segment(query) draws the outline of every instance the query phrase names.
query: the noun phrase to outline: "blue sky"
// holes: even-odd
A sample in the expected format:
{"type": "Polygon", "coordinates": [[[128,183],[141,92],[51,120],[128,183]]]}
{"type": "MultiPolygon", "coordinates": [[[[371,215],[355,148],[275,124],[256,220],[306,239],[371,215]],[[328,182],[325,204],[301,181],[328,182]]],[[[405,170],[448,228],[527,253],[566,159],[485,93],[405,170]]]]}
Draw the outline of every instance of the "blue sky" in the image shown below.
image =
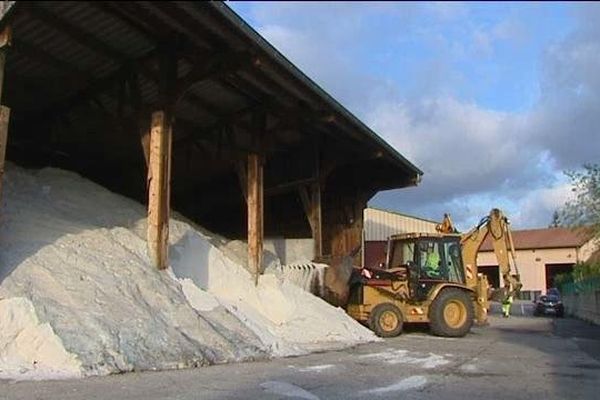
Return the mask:
{"type": "Polygon", "coordinates": [[[518,228],[545,226],[550,222],[553,211],[565,201],[570,190],[562,171],[579,167],[583,162],[597,161],[600,150],[600,96],[600,7],[596,4],[552,3],[425,3],[229,2],[230,6],[294,63],[424,171],[423,183],[417,188],[380,193],[371,201],[375,205],[438,220],[444,212],[450,212],[463,230],[473,224],[492,207],[501,207],[510,215],[518,228]]]}

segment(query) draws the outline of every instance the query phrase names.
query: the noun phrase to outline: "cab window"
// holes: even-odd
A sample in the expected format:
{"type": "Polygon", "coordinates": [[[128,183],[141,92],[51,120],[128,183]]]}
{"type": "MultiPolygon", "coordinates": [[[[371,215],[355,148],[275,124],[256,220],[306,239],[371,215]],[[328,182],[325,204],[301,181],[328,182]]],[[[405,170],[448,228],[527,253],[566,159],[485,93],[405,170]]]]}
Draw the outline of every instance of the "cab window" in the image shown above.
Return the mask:
{"type": "Polygon", "coordinates": [[[414,242],[409,242],[398,241],[394,243],[389,266],[391,268],[396,268],[400,266],[407,265],[409,261],[414,261],[414,242]]]}

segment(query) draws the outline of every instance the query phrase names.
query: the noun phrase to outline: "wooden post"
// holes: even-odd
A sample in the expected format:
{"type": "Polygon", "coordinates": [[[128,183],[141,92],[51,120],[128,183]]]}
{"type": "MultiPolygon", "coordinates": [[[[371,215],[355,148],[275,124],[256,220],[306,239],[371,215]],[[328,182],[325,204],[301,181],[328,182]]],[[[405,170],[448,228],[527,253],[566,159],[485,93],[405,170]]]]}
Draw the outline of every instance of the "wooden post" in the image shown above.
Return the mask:
{"type": "Polygon", "coordinates": [[[12,38],[12,29],[10,26],[6,26],[0,33],[0,104],[2,104],[2,101],[4,78],[6,55],[8,48],[11,44],[12,38]]]}
{"type": "Polygon", "coordinates": [[[263,220],[264,216],[263,203],[264,198],[263,175],[263,165],[260,155],[251,153],[248,157],[247,182],[248,238],[248,264],[250,269],[254,274],[256,285],[258,282],[258,278],[262,271],[263,238],[264,234],[264,229],[263,220]]]}
{"type": "Polygon", "coordinates": [[[11,42],[12,31],[10,26],[6,26],[0,34],[0,200],[1,198],[2,186],[4,173],[5,159],[8,136],[8,130],[10,114],[10,109],[2,105],[3,95],[3,88],[6,56],[7,50],[11,42]]]}
{"type": "Polygon", "coordinates": [[[8,130],[10,111],[9,107],[0,106],[0,197],[1,199],[5,161],[6,145],[7,147],[8,130]]]}
{"type": "Polygon", "coordinates": [[[322,220],[321,197],[321,187],[319,181],[311,185],[311,215],[313,222],[312,227],[311,225],[314,243],[314,257],[319,258],[323,255],[322,252],[322,220]]]}
{"type": "Polygon", "coordinates": [[[148,226],[147,237],[149,254],[152,262],[158,269],[165,269],[168,265],[169,210],[170,206],[170,180],[172,133],[170,117],[165,111],[157,111],[152,114],[151,131],[150,130],[149,182],[148,226]]]}

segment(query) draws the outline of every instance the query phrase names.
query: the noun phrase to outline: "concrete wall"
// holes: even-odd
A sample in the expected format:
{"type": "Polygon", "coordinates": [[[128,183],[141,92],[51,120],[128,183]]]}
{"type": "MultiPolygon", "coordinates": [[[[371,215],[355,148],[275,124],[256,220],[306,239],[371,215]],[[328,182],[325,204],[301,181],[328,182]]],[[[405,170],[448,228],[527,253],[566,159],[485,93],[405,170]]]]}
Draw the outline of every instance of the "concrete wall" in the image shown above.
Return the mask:
{"type": "Polygon", "coordinates": [[[600,289],[592,292],[567,295],[563,295],[563,303],[567,314],[600,325],[600,289]]]}
{"type": "Polygon", "coordinates": [[[271,251],[273,253],[280,259],[283,264],[289,264],[299,262],[304,262],[312,260],[314,257],[314,242],[312,238],[288,239],[279,237],[272,237],[270,238],[265,238],[264,245],[265,250],[271,251]]]}
{"type": "MultiPolygon", "coordinates": [[[[545,264],[574,264],[578,261],[576,248],[566,248],[564,249],[548,249],[526,250],[517,250],[516,254],[517,262],[523,285],[523,291],[540,291],[545,292],[546,288],[546,277],[545,264]]],[[[478,253],[477,262],[478,266],[495,266],[499,264],[492,250],[478,253]]]]}

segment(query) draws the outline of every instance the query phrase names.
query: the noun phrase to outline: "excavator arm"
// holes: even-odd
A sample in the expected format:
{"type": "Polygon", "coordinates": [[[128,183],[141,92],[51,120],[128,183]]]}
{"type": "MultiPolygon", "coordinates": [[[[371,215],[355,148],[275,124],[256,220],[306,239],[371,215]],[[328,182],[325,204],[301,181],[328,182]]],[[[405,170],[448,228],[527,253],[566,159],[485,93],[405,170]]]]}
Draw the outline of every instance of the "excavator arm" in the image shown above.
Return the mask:
{"type": "Polygon", "coordinates": [[[467,270],[467,284],[472,287],[476,286],[477,268],[476,258],[482,244],[488,235],[490,236],[502,278],[504,286],[492,296],[496,300],[502,300],[517,293],[522,286],[517,267],[513,241],[508,220],[499,209],[492,209],[489,216],[483,218],[477,226],[470,231],[462,235],[461,238],[463,261],[467,270]],[[476,274],[469,274],[469,269],[476,274]],[[514,275],[512,272],[514,268],[514,275]]]}
{"type": "MultiPolygon", "coordinates": [[[[518,293],[522,286],[516,261],[513,241],[508,220],[499,209],[492,209],[489,215],[483,218],[478,225],[468,232],[461,235],[461,246],[467,286],[473,289],[476,293],[478,306],[476,312],[477,320],[482,323],[487,317],[487,303],[489,298],[498,301],[502,301],[518,293]],[[488,284],[486,276],[477,272],[477,255],[482,244],[488,235],[490,236],[503,280],[503,287],[490,294],[488,290],[488,284]]],[[[456,232],[449,216],[445,215],[443,223],[437,227],[438,231],[445,233],[456,232]]]]}

